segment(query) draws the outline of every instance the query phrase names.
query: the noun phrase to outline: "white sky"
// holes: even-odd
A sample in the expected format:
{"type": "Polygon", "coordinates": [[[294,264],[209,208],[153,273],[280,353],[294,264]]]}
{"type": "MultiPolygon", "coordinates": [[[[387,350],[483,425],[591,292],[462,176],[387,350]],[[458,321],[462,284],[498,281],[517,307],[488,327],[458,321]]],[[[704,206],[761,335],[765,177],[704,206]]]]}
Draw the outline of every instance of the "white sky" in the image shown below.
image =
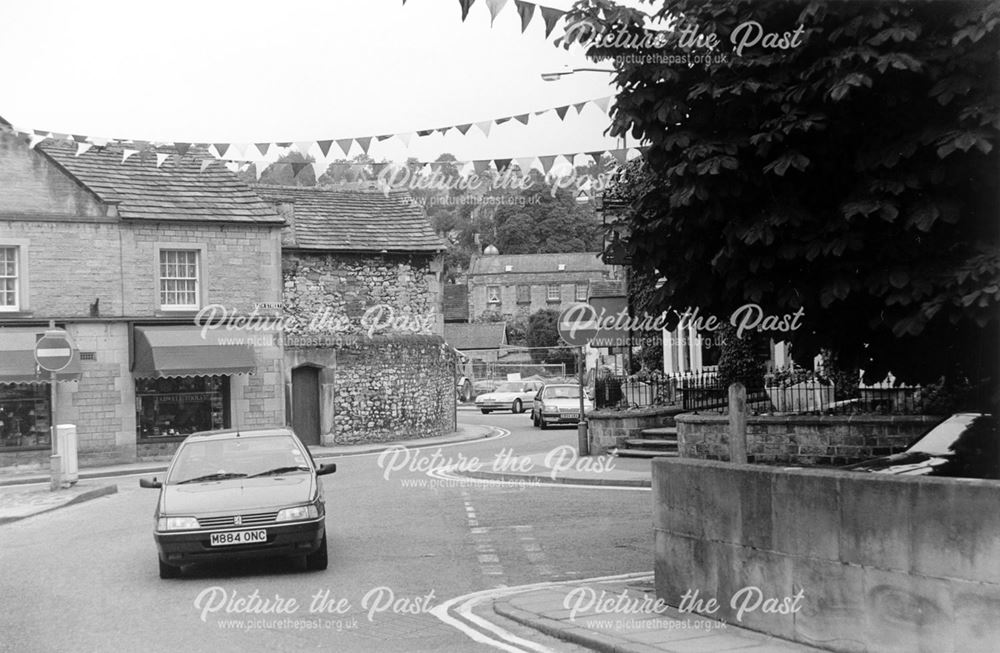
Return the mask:
{"type": "MultiPolygon", "coordinates": [[[[463,24],[458,1],[452,0],[353,0],[210,0],[161,2],[94,0],[5,0],[0,8],[0,60],[4,74],[0,89],[0,115],[18,127],[113,138],[195,142],[241,142],[310,141],[413,131],[525,113],[615,94],[610,74],[581,72],[551,83],[540,80],[540,73],[571,67],[609,67],[587,61],[578,46],[569,52],[551,45],[562,24],[545,40],[544,23],[538,10],[524,35],[513,0],[509,0],[492,29],[485,0],[477,0],[463,24]]],[[[611,119],[591,104],[578,117],[572,108],[561,122],[554,113],[532,118],[528,127],[514,121],[493,128],[488,139],[475,126],[465,135],[414,137],[407,149],[396,139],[371,145],[373,157],[433,159],[447,151],[462,160],[568,153],[619,147],[619,142],[603,135],[611,119]]],[[[545,5],[568,10],[573,0],[541,0],[545,5]]],[[[340,155],[335,145],[330,158],[340,155]]]]}

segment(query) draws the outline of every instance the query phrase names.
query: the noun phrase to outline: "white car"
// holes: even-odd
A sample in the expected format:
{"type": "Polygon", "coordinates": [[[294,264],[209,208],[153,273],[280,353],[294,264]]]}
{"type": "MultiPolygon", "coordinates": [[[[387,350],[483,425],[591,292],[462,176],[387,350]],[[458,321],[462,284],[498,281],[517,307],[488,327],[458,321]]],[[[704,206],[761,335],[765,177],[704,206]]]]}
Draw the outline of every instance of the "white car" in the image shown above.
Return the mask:
{"type": "MultiPolygon", "coordinates": [[[[547,384],[542,387],[533,402],[531,417],[533,425],[543,429],[552,424],[576,424],[581,421],[580,404],[580,389],[578,384],[547,384]]],[[[583,402],[584,415],[593,409],[593,403],[585,394],[583,402]]]]}
{"type": "Polygon", "coordinates": [[[536,394],[543,385],[540,381],[509,381],[500,384],[494,391],[476,397],[476,405],[484,415],[496,410],[509,410],[513,413],[522,413],[526,406],[530,406],[536,394]]]}

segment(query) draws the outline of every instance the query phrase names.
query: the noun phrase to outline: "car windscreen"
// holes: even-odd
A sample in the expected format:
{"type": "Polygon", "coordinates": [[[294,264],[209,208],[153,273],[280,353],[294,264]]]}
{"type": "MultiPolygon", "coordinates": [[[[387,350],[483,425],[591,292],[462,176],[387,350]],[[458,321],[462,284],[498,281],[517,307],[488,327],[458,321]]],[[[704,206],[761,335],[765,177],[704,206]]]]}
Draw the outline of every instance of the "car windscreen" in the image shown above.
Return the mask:
{"type": "Polygon", "coordinates": [[[542,397],[551,399],[564,398],[578,399],[580,395],[579,386],[555,386],[553,387],[547,387],[543,390],[542,397]]]}
{"type": "Polygon", "coordinates": [[[524,385],[520,383],[512,383],[508,382],[502,384],[497,387],[496,392],[508,392],[517,393],[524,392],[524,385]]]}
{"type": "Polygon", "coordinates": [[[178,483],[200,478],[209,478],[221,479],[253,476],[277,469],[284,469],[293,474],[299,467],[308,472],[311,467],[305,455],[295,440],[288,436],[277,435],[273,436],[239,437],[190,441],[182,443],[168,477],[167,483],[178,483]]]}

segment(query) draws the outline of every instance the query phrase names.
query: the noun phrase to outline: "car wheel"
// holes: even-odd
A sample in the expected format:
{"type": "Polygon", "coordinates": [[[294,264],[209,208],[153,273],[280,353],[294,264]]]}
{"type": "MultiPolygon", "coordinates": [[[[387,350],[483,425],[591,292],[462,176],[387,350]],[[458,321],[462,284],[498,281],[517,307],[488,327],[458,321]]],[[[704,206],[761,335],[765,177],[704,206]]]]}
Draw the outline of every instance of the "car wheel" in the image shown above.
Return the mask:
{"type": "Polygon", "coordinates": [[[482,414],[486,415],[490,414],[491,410],[485,409],[481,409],[482,414]]]}
{"type": "Polygon", "coordinates": [[[327,569],[328,565],[328,554],[326,533],[325,532],[319,548],[313,553],[306,556],[306,569],[319,571],[327,569]]]}
{"type": "Polygon", "coordinates": [[[534,411],[532,411],[531,417],[533,426],[537,427],[539,426],[539,422],[538,417],[534,411]]]}
{"type": "Polygon", "coordinates": [[[548,425],[544,418],[545,417],[539,416],[539,427],[543,430],[547,429],[548,425]]]}
{"type": "Polygon", "coordinates": [[[519,414],[523,412],[523,406],[521,400],[514,400],[512,407],[512,413],[519,414]]]}
{"type": "Polygon", "coordinates": [[[181,571],[180,567],[175,566],[164,563],[163,561],[158,559],[159,569],[159,577],[162,579],[176,578],[180,576],[181,571]]]}

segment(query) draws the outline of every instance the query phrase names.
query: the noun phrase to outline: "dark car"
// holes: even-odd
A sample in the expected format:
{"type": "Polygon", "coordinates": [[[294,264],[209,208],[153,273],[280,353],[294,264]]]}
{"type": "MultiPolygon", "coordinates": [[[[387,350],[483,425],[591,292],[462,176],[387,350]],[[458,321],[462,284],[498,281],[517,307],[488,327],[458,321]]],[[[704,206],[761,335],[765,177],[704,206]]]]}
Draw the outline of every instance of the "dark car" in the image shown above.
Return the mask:
{"type": "Polygon", "coordinates": [[[902,475],[921,475],[968,478],[1000,479],[1000,441],[996,421],[992,415],[979,413],[956,413],[932,429],[903,452],[877,458],[840,468],[844,470],[902,475]]]}
{"type": "Polygon", "coordinates": [[[181,565],[211,560],[277,556],[302,558],[309,569],[321,570],[327,567],[327,547],[324,494],[319,476],[336,472],[336,465],[316,465],[309,451],[288,427],[256,430],[229,430],[194,433],[183,441],[174,456],[163,481],[140,479],[140,486],[161,489],[156,509],[154,536],[158,549],[160,578],[179,576],[181,565]]]}

